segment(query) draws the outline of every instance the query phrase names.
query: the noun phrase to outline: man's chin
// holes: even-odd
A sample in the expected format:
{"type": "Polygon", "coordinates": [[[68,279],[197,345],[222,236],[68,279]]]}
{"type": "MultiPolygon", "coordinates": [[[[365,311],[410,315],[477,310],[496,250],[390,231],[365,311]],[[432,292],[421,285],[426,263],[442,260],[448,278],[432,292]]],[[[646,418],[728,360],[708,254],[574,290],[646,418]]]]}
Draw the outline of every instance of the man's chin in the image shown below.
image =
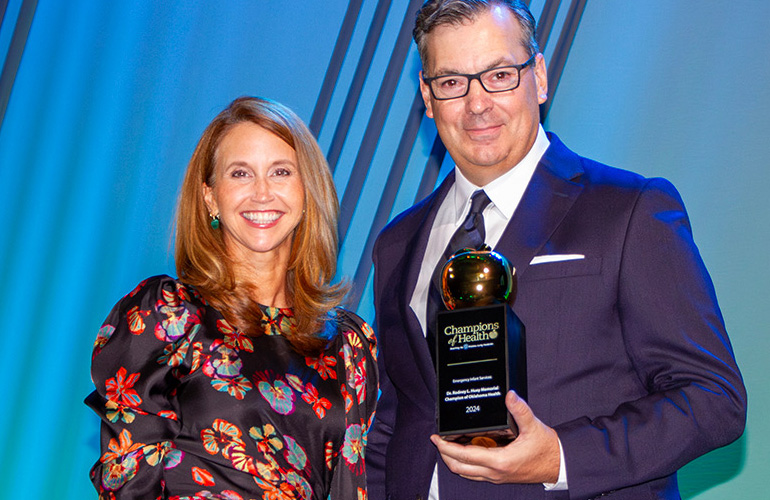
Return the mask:
{"type": "Polygon", "coordinates": [[[498,167],[506,162],[506,156],[502,154],[492,151],[490,147],[482,148],[475,154],[467,157],[469,164],[473,167],[484,169],[498,167]]]}
{"type": "Polygon", "coordinates": [[[508,171],[514,166],[504,161],[485,161],[480,159],[476,159],[471,162],[466,162],[462,165],[458,163],[458,167],[462,173],[464,177],[477,186],[481,187],[491,182],[508,171]]]}

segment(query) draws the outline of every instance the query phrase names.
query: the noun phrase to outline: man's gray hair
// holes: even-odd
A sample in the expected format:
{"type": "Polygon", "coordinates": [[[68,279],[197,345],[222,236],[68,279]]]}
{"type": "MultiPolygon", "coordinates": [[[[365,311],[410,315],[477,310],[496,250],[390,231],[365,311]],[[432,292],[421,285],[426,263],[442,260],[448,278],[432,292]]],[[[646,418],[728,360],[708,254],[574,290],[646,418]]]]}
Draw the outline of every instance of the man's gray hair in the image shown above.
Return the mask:
{"type": "Polygon", "coordinates": [[[521,42],[531,56],[540,52],[535,36],[536,25],[533,17],[527,6],[520,0],[427,0],[417,13],[413,37],[417,45],[419,54],[424,68],[427,58],[427,45],[426,36],[436,27],[444,25],[457,25],[475,20],[477,16],[498,5],[509,9],[521,27],[522,35],[521,42]]]}

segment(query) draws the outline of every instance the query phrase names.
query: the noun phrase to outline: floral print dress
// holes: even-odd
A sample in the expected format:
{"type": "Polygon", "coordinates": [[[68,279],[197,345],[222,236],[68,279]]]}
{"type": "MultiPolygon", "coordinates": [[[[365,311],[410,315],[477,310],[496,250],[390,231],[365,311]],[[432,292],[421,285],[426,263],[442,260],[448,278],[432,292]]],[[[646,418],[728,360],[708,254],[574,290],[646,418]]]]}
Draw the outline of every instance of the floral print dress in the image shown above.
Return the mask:
{"type": "Polygon", "coordinates": [[[102,418],[101,443],[102,455],[91,471],[91,478],[101,498],[242,499],[284,500],[305,499],[333,499],[350,500],[366,498],[364,456],[367,432],[373,418],[377,393],[376,350],[373,330],[356,315],[338,308],[322,334],[330,342],[318,358],[298,355],[281,334],[294,326],[292,310],[264,307],[266,336],[254,337],[243,335],[207,304],[194,288],[164,275],[147,279],[115,306],[97,335],[92,359],[92,378],[96,389],[85,401],[102,418]]]}

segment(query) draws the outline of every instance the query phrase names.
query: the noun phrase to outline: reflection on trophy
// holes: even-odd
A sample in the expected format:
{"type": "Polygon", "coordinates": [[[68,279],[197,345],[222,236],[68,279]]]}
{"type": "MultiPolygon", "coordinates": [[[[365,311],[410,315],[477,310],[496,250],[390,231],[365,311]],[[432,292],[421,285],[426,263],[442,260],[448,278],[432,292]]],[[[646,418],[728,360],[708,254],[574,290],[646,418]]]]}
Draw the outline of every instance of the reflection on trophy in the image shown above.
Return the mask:
{"type": "Polygon", "coordinates": [[[515,293],[515,279],[514,270],[506,258],[490,249],[485,244],[481,250],[472,250],[466,249],[457,253],[444,265],[441,276],[442,298],[447,309],[451,310],[484,306],[497,303],[513,302],[515,293]]]}
{"type": "Polygon", "coordinates": [[[447,440],[490,447],[506,444],[516,437],[517,431],[504,403],[506,392],[511,388],[526,399],[526,369],[523,325],[510,308],[516,293],[515,271],[505,257],[484,246],[481,250],[466,249],[455,254],[444,266],[441,273],[441,285],[442,297],[448,311],[438,313],[436,335],[436,359],[439,402],[437,418],[439,434],[447,440]]]}

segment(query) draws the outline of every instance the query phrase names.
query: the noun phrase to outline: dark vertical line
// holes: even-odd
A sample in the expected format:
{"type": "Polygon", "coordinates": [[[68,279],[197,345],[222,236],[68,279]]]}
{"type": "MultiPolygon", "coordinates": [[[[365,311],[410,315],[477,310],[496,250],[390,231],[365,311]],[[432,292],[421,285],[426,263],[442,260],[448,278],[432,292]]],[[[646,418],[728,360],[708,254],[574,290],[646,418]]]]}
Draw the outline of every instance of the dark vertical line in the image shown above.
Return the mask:
{"type": "Polygon", "coordinates": [[[385,119],[388,113],[409,49],[411,41],[411,29],[413,22],[413,13],[422,2],[416,0],[411,0],[406,12],[376,100],[373,108],[349,179],[341,203],[340,232],[340,241],[344,242],[352,217],[356,207],[376,149],[385,119]]]}
{"type": "Polygon", "coordinates": [[[548,67],[548,89],[550,96],[548,100],[541,106],[541,122],[546,119],[552,103],[561,77],[566,63],[567,58],[582,16],[587,0],[572,0],[555,50],[548,67]]]}
{"type": "Polygon", "coordinates": [[[354,285],[348,297],[348,302],[351,309],[357,310],[365,284],[372,266],[371,255],[374,243],[379,232],[386,224],[393,207],[405,170],[419,130],[425,108],[420,91],[418,91],[413,100],[405,126],[380,199],[353,281],[354,285]]]}
{"type": "Polygon", "coordinates": [[[442,165],[444,161],[447,151],[438,134],[436,134],[433,145],[424,170],[420,185],[415,196],[414,203],[420,201],[433,191],[442,165]]]}
{"type": "Polygon", "coordinates": [[[8,0],[0,0],[0,28],[2,25],[2,23],[4,19],[8,4],[8,0]]]}
{"type": "Polygon", "coordinates": [[[338,122],[335,130],[327,157],[331,171],[334,172],[351,124],[365,80],[367,76],[390,6],[392,0],[379,0],[356,70],[338,122]]]}
{"type": "Polygon", "coordinates": [[[361,8],[362,0],[352,0],[350,1],[339,32],[317,101],[310,121],[309,128],[314,135],[318,137],[325,118],[328,111],[329,104],[338,80],[340,71],[344,61],[361,8]]]}
{"type": "Polygon", "coordinates": [[[4,117],[17,73],[37,6],[37,0],[24,0],[21,6],[7,56],[0,77],[0,130],[4,121],[4,117]]]}
{"type": "Polygon", "coordinates": [[[547,0],[544,7],[537,24],[536,35],[536,40],[542,53],[549,38],[560,6],[561,0],[547,0]]]}

